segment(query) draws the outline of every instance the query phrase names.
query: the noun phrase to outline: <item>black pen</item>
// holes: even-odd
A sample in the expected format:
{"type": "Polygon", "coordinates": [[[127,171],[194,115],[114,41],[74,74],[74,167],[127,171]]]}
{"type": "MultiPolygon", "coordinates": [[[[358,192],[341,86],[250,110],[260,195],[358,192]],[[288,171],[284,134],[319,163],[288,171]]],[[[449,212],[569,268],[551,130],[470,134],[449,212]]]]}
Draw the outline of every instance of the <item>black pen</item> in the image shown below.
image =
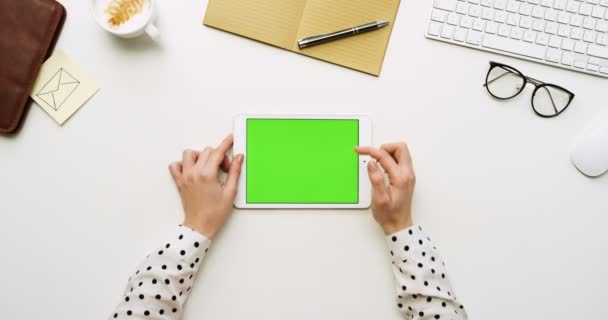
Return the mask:
{"type": "Polygon", "coordinates": [[[376,30],[389,25],[389,21],[385,20],[381,20],[357,26],[343,30],[321,35],[313,36],[298,40],[298,45],[300,49],[301,49],[332,41],[356,35],[376,30]]]}

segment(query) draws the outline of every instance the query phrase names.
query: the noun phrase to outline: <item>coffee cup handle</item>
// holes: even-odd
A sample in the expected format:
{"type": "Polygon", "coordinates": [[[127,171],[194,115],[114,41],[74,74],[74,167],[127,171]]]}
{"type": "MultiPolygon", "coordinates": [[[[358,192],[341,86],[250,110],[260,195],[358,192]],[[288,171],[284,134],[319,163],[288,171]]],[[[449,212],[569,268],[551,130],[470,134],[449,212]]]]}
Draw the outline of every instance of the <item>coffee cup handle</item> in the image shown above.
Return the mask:
{"type": "Polygon", "coordinates": [[[157,40],[160,36],[160,31],[151,23],[146,26],[145,31],[150,38],[154,40],[157,40]]]}

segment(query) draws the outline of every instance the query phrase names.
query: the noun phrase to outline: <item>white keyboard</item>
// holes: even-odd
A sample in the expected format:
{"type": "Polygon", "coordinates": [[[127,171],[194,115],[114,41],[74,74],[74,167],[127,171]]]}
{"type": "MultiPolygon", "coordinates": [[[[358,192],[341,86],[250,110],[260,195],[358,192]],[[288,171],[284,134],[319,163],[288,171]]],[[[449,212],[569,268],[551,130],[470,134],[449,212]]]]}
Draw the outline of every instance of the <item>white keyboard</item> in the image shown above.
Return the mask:
{"type": "Polygon", "coordinates": [[[439,40],[459,45],[516,57],[608,78],[608,0],[434,0],[432,11],[426,34],[428,38],[439,40]]]}

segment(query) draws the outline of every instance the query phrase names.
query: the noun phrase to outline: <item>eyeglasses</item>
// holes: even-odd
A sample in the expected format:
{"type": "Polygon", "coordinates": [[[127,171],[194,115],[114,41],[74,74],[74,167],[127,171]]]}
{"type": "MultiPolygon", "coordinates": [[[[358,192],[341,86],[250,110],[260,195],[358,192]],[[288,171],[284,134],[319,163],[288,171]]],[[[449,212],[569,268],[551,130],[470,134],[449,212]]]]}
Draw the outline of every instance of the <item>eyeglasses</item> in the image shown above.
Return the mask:
{"type": "Polygon", "coordinates": [[[549,118],[554,117],[562,113],[570,104],[575,96],[573,93],[557,85],[545,83],[541,81],[525,76],[518,70],[507,65],[495,62],[490,62],[490,68],[487,74],[484,86],[488,91],[490,95],[499,100],[508,100],[520,94],[528,83],[535,86],[531,101],[532,108],[536,114],[542,117],[549,118]]]}

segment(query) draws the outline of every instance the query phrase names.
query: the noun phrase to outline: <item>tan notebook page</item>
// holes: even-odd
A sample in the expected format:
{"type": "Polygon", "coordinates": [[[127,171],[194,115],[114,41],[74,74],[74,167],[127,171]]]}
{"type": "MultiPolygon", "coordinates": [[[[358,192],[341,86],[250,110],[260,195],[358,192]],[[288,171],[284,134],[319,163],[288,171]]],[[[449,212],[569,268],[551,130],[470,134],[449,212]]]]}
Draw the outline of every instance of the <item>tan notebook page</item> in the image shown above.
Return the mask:
{"type": "Polygon", "coordinates": [[[291,51],[306,1],[305,0],[209,0],[205,17],[203,23],[209,26],[214,27],[246,37],[263,42],[289,50],[291,51]]]}
{"type": "Polygon", "coordinates": [[[302,54],[375,75],[379,75],[399,4],[399,0],[209,0],[203,24],[302,54]],[[297,39],[344,29],[379,20],[390,20],[390,25],[379,30],[301,50],[297,46],[297,39]]]}

